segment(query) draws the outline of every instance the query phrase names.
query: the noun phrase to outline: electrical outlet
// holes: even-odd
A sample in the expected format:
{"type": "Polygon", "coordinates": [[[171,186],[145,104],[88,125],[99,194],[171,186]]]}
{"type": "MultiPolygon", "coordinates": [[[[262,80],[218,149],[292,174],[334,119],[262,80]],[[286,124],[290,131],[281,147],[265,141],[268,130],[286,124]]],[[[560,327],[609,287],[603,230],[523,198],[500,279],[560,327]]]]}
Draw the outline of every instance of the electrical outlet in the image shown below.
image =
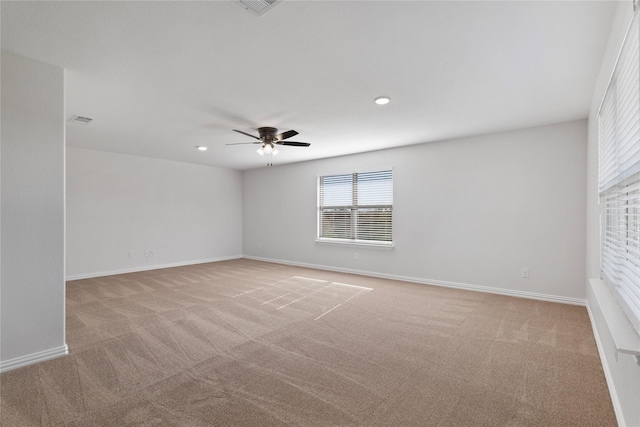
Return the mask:
{"type": "Polygon", "coordinates": [[[354,259],[357,260],[359,259],[359,254],[360,253],[356,252],[354,254],[354,259]]]}
{"type": "Polygon", "coordinates": [[[521,277],[524,278],[529,278],[529,269],[527,268],[522,268],[521,273],[521,277]]]}
{"type": "Polygon", "coordinates": [[[150,251],[146,250],[144,253],[145,258],[146,257],[149,257],[150,255],[150,251]]]}
{"type": "Polygon", "coordinates": [[[154,252],[153,251],[149,251],[149,256],[152,257],[154,256],[154,252]]]}
{"type": "Polygon", "coordinates": [[[128,258],[133,258],[134,254],[133,256],[133,251],[128,251],[128,258]]]}

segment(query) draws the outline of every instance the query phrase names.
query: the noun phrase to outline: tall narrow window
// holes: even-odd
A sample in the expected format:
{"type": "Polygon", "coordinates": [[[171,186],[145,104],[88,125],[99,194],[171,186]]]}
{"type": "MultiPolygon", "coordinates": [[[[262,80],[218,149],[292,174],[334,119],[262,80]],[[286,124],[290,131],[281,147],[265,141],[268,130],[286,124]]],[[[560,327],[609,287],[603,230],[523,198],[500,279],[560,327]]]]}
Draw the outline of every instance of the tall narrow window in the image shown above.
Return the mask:
{"type": "Polygon", "coordinates": [[[318,177],[318,239],[323,240],[329,240],[337,242],[346,242],[390,245],[392,241],[393,183],[393,170],[380,171],[324,176],[318,177]]]}
{"type": "Polygon", "coordinates": [[[637,15],[633,21],[623,47],[610,84],[605,95],[598,118],[599,132],[599,185],[601,212],[601,266],[603,279],[614,287],[622,305],[636,328],[640,333],[640,43],[637,15]]]}

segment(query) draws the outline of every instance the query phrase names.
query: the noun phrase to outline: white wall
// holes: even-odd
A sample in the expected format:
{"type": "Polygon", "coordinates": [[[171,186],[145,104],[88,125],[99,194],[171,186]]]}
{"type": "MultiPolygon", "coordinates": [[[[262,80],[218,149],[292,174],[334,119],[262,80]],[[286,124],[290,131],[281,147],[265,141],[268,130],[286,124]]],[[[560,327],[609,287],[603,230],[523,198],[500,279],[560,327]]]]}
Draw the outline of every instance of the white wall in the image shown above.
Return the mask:
{"type": "Polygon", "coordinates": [[[64,122],[64,73],[61,69],[2,51],[1,76],[2,95],[1,102],[1,241],[0,370],[8,370],[29,362],[66,354],[64,327],[65,323],[64,244],[65,240],[64,197],[64,175],[65,145],[64,122]]]}
{"type": "Polygon", "coordinates": [[[146,269],[241,257],[242,253],[242,196],[241,173],[237,171],[200,165],[98,151],[72,147],[67,147],[67,277],[71,279],[146,269]],[[153,256],[145,257],[144,252],[153,250],[153,256]],[[133,258],[128,257],[128,251],[133,251],[133,258]]]}
{"type": "MultiPolygon", "coordinates": [[[[589,117],[587,175],[587,260],[586,269],[587,278],[598,278],[600,274],[600,238],[598,192],[598,129],[597,114],[606,89],[627,28],[631,20],[633,11],[631,2],[619,2],[610,37],[594,92],[589,117]]],[[[604,319],[598,303],[590,291],[586,297],[599,347],[603,365],[620,425],[640,426],[640,368],[635,362],[632,356],[623,354],[616,360],[613,339],[604,319]]]]}
{"type": "Polygon", "coordinates": [[[245,171],[243,185],[243,250],[245,256],[406,278],[414,280],[487,289],[499,292],[581,303],[585,297],[585,195],[587,122],[583,120],[573,122],[503,133],[452,140],[316,161],[245,171]],[[394,249],[387,250],[319,244],[314,241],[316,234],[316,175],[394,167],[394,249]],[[522,267],[530,268],[530,278],[524,280],[520,275],[522,267]],[[359,252],[359,260],[354,260],[354,252],[359,252]]]}

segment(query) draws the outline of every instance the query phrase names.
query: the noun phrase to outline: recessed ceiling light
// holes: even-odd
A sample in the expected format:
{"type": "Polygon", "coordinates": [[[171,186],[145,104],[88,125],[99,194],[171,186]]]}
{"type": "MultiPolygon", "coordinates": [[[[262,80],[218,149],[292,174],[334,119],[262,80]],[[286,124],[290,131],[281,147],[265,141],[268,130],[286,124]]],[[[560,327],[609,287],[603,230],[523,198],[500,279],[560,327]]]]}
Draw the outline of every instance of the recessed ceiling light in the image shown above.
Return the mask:
{"type": "Polygon", "coordinates": [[[201,151],[205,151],[209,148],[205,146],[197,146],[196,148],[201,151]]]}
{"type": "Polygon", "coordinates": [[[374,99],[374,102],[379,105],[384,105],[389,103],[390,102],[390,98],[386,96],[381,96],[374,99]]]}

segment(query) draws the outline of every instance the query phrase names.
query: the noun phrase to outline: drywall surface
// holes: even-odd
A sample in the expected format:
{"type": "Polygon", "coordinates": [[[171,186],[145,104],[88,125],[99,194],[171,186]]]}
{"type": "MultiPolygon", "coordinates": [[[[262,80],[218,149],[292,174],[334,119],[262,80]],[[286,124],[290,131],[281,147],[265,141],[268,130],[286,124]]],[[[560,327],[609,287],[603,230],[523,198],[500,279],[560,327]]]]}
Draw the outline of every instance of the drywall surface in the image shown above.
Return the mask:
{"type": "Polygon", "coordinates": [[[517,294],[547,296],[570,302],[585,302],[585,195],[587,122],[582,120],[510,132],[445,141],[296,164],[251,170],[243,172],[243,252],[246,256],[430,281],[490,288],[517,294]],[[317,198],[316,179],[318,175],[382,169],[394,168],[394,248],[390,250],[316,243],[317,223],[317,198]],[[529,268],[530,278],[521,278],[521,268],[529,268]]]}
{"type": "Polygon", "coordinates": [[[1,299],[0,358],[2,369],[16,367],[26,360],[34,359],[66,353],[65,338],[65,322],[64,241],[65,237],[64,200],[65,195],[64,178],[65,145],[64,114],[64,73],[62,69],[3,51],[1,69],[2,98],[1,135],[1,276],[0,293],[1,299]]]}
{"type": "MultiPolygon", "coordinates": [[[[600,277],[600,235],[598,193],[598,122],[597,115],[615,65],[616,59],[621,48],[625,34],[633,14],[633,6],[631,2],[619,2],[617,12],[613,22],[612,29],[595,88],[589,116],[587,176],[587,203],[586,207],[587,219],[587,250],[586,269],[587,279],[600,277]]],[[[640,367],[636,363],[632,356],[623,354],[616,359],[615,354],[615,347],[611,333],[604,319],[598,303],[590,291],[587,296],[594,329],[597,339],[603,365],[620,425],[640,426],[640,367]]],[[[588,281],[585,286],[589,289],[588,281]]]]}
{"type": "Polygon", "coordinates": [[[242,217],[241,172],[213,167],[70,147],[67,150],[67,278],[94,276],[232,258],[241,256],[242,217]]]}

